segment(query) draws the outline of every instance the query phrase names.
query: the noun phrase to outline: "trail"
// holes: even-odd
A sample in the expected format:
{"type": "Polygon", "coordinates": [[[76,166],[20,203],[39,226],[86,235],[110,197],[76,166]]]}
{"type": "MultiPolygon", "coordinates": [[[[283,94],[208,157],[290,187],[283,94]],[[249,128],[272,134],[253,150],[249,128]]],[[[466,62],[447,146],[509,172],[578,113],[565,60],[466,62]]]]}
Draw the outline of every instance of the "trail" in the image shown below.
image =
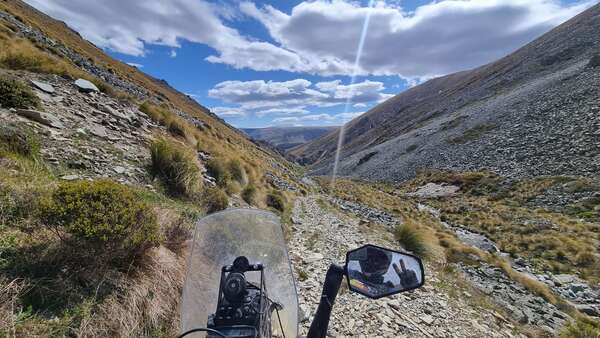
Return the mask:
{"type": "MultiPolygon", "coordinates": [[[[426,266],[426,283],[423,288],[413,291],[374,301],[350,292],[343,285],[336,301],[330,324],[330,336],[430,337],[514,337],[513,327],[494,311],[475,308],[460,297],[451,297],[442,290],[437,290],[434,286],[441,282],[437,273],[430,266],[426,266]]],[[[399,244],[393,242],[388,232],[368,227],[360,222],[359,218],[344,213],[322,202],[319,195],[311,195],[297,199],[292,212],[293,228],[293,236],[289,244],[295,271],[301,311],[305,314],[300,329],[302,335],[306,335],[320,296],[322,282],[329,264],[343,262],[347,250],[369,243],[397,249],[399,244]]]]}

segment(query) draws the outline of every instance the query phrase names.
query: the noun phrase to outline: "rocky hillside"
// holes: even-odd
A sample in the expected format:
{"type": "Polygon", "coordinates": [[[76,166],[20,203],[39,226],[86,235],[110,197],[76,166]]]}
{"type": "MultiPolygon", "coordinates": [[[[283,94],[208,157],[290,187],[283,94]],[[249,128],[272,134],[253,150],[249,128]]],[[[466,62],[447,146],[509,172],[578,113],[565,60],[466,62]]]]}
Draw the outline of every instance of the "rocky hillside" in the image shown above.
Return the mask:
{"type": "MultiPolygon", "coordinates": [[[[598,93],[600,82],[600,5],[596,5],[524,47],[496,62],[471,70],[436,78],[397,95],[347,124],[339,173],[371,180],[402,181],[414,176],[416,171],[422,168],[466,170],[489,169],[505,176],[524,177],[543,175],[580,175],[598,177],[600,149],[600,103],[598,93]]],[[[337,143],[337,135],[329,134],[317,140],[293,150],[293,154],[303,163],[311,163],[316,174],[330,174],[337,143]]]]}
{"type": "Polygon", "coordinates": [[[179,303],[185,271],[186,252],[194,223],[202,216],[230,207],[257,207],[283,213],[288,212],[288,200],[303,189],[293,165],[271,150],[260,147],[193,100],[172,88],[164,81],[155,79],[108,56],[63,24],[19,1],[0,1],[0,337],[42,337],[65,336],[98,337],[142,337],[175,336],[179,333],[179,303]]]}
{"type": "Polygon", "coordinates": [[[339,127],[270,127],[266,128],[245,128],[241,130],[249,135],[254,140],[266,142],[283,152],[287,151],[294,147],[310,142],[337,129],[339,127]]]}

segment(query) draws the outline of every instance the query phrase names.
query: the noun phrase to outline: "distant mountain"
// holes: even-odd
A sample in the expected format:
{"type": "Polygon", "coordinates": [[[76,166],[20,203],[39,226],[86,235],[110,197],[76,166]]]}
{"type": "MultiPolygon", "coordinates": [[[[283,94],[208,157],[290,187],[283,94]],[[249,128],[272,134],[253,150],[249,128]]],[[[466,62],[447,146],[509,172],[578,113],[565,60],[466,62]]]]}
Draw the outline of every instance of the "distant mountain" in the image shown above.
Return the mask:
{"type": "MultiPolygon", "coordinates": [[[[600,5],[596,5],[513,53],[497,61],[469,71],[460,72],[431,80],[395,96],[347,124],[340,166],[340,174],[375,180],[400,181],[414,176],[417,170],[427,168],[465,170],[475,170],[486,168],[507,176],[522,177],[545,175],[581,175],[598,177],[600,173],[600,5]]],[[[290,155],[304,163],[312,163],[313,174],[331,174],[338,135],[328,134],[310,143],[292,150],[290,155]]]]}
{"type": "Polygon", "coordinates": [[[265,142],[276,148],[283,152],[285,152],[292,148],[309,142],[338,129],[338,127],[271,127],[267,128],[246,128],[241,130],[255,140],[265,142]]]}

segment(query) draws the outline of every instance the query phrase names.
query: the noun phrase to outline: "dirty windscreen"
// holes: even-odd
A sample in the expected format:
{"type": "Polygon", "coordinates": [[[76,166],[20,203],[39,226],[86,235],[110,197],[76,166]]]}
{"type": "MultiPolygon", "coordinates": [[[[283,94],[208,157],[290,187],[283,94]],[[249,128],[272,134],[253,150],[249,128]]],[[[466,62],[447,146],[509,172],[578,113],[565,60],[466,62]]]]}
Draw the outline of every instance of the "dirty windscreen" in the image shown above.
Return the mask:
{"type": "MultiPolygon", "coordinates": [[[[237,256],[246,256],[251,263],[262,263],[265,268],[265,282],[269,298],[285,306],[280,313],[285,337],[297,337],[298,307],[296,289],[280,222],[279,217],[269,212],[252,209],[234,209],[207,216],[199,221],[196,226],[193,244],[188,261],[186,280],[184,286],[181,313],[182,332],[201,327],[206,327],[208,316],[214,313],[217,307],[220,277],[222,266],[230,265],[237,256]]],[[[274,333],[282,333],[277,318],[277,314],[273,313],[272,327],[274,333]]],[[[205,337],[200,333],[192,337],[205,337]]],[[[250,282],[252,277],[248,275],[250,282]]]]}

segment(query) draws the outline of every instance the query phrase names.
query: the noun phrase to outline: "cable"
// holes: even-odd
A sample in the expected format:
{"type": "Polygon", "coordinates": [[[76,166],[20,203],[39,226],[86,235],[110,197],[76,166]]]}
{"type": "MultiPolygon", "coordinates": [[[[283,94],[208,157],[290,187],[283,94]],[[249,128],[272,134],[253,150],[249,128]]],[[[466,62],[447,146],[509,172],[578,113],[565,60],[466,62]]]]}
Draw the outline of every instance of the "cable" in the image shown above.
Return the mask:
{"type": "Polygon", "coordinates": [[[285,334],[282,324],[279,312],[279,311],[276,307],[275,311],[276,310],[279,323],[280,327],[283,337],[284,338],[285,338],[285,334]]]}
{"type": "Polygon", "coordinates": [[[216,334],[220,336],[220,337],[227,338],[227,336],[218,331],[212,329],[204,328],[197,328],[188,331],[180,335],[178,338],[182,338],[192,333],[197,332],[206,332],[216,334]]]}

